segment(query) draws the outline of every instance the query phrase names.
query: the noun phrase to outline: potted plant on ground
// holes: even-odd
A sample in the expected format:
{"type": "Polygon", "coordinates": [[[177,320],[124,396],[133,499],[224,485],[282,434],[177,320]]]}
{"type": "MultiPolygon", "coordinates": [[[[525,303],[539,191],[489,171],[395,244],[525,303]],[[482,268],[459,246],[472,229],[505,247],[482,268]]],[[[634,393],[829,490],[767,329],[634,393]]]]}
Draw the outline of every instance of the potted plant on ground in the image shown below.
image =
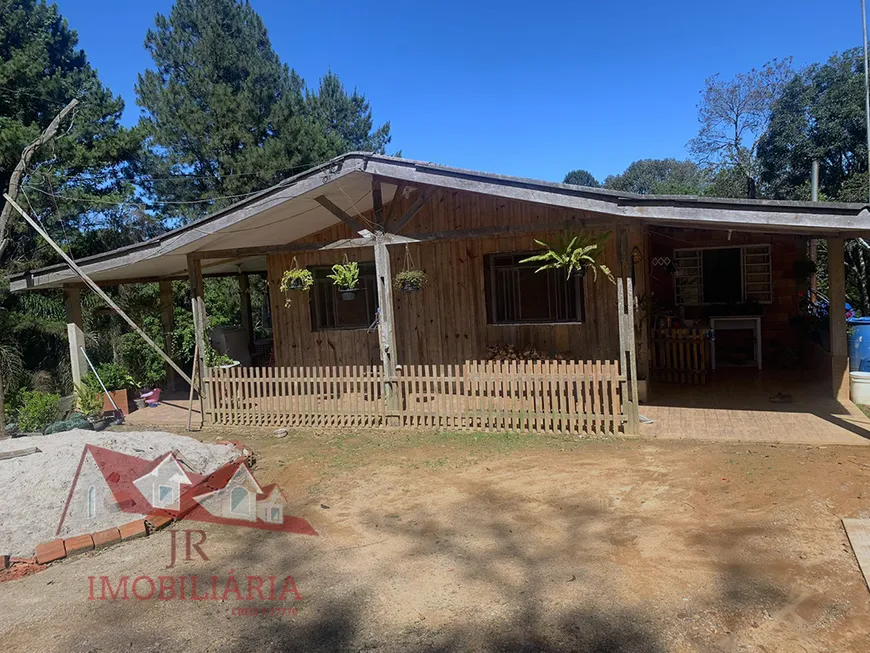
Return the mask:
{"type": "MultiPolygon", "coordinates": [[[[294,256],[294,267],[284,272],[280,286],[281,291],[289,294],[290,291],[303,292],[310,290],[314,283],[313,273],[305,268],[299,268],[294,256]]],[[[290,305],[289,295],[286,301],[286,305],[290,305]]]]}
{"type": "MultiPolygon", "coordinates": [[[[129,412],[128,389],[135,387],[135,382],[129,373],[122,366],[115,363],[104,363],[97,368],[97,373],[111,398],[104,395],[103,412],[114,412],[115,408],[113,402],[125,417],[129,412]]],[[[87,387],[103,394],[98,380],[90,373],[85,377],[84,382],[87,387]]]]}
{"type": "Polygon", "coordinates": [[[564,236],[560,238],[557,245],[551,246],[544,242],[538,240],[534,242],[547,249],[542,253],[523,259],[520,263],[541,263],[536,272],[554,269],[564,270],[567,279],[585,276],[587,270],[591,268],[595,281],[600,270],[613,284],[615,280],[609,268],[598,260],[603,251],[603,246],[610,234],[606,232],[596,236],[584,234],[576,235],[569,240],[564,236]]]}
{"type": "Polygon", "coordinates": [[[356,298],[356,293],[359,289],[359,267],[357,262],[347,262],[340,264],[336,264],[332,266],[332,274],[326,275],[338,289],[341,294],[343,300],[351,301],[356,298]]]}

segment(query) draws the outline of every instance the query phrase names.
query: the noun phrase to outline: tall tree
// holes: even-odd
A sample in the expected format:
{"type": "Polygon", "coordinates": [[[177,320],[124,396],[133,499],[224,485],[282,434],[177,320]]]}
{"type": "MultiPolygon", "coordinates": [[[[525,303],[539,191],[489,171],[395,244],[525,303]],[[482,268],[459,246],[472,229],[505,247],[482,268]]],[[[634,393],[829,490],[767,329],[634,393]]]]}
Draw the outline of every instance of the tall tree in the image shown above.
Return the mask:
{"type": "Polygon", "coordinates": [[[723,170],[739,170],[745,181],[745,191],[741,196],[753,198],[757,195],[758,168],[757,163],[757,148],[759,140],[766,130],[774,102],[778,99],[787,83],[794,75],[790,59],[774,60],[766,64],[761,69],[739,74],[728,81],[716,74],[706,80],[698,110],[698,115],[701,126],[699,133],[689,144],[689,149],[697,161],[715,174],[723,170]]]}
{"type": "Polygon", "coordinates": [[[391,141],[389,121],[373,131],[373,119],[369,101],[355,89],[349,95],[337,75],[330,71],[321,79],[317,92],[307,92],[307,108],[315,122],[324,130],[328,143],[327,148],[331,157],[350,151],[360,151],[384,153],[386,146],[391,141]]]}
{"type": "MultiPolygon", "coordinates": [[[[116,202],[130,199],[134,189],[127,176],[139,147],[137,134],[119,124],[124,102],[103,86],[82,50],[77,48],[77,36],[58,12],[57,7],[40,0],[0,0],[0,188],[6,190],[13,170],[26,146],[37,138],[62,108],[74,97],[81,101],[72,120],[65,121],[62,131],[49,147],[40,148],[25,173],[22,185],[25,206],[40,218],[49,230],[70,247],[76,256],[91,254],[106,240],[114,244],[128,244],[118,227],[128,223],[129,217],[116,202]]],[[[2,261],[14,267],[37,266],[54,258],[41,258],[33,233],[14,218],[11,222],[13,241],[2,261]]]]}
{"type": "Polygon", "coordinates": [[[761,181],[766,194],[777,199],[809,199],[811,167],[813,159],[820,161],[820,190],[827,199],[845,201],[867,201],[867,155],[862,50],[856,48],[833,56],[825,64],[815,64],[793,77],[772,109],[769,128],[760,140],[758,150],[761,181]]]}
{"type": "Polygon", "coordinates": [[[303,79],[281,62],[274,51],[261,18],[246,0],[178,0],[167,16],[157,14],[154,29],[147,32],[145,43],[156,67],[139,75],[136,91],[138,104],[147,112],[140,122],[147,138],[147,157],[144,169],[154,179],[147,188],[162,200],[175,203],[170,212],[191,220],[324,159],[330,154],[326,136],[306,111],[303,79]],[[196,204],[203,199],[215,201],[196,204]]]}
{"type": "Polygon", "coordinates": [[[699,195],[703,193],[707,182],[704,174],[694,162],[670,159],[644,159],[632,162],[623,174],[607,176],[604,183],[605,188],[643,194],[690,195],[699,195]]]}
{"type": "Polygon", "coordinates": [[[568,173],[563,180],[563,183],[596,188],[601,186],[600,182],[589,172],[583,169],[577,169],[568,173]]]}

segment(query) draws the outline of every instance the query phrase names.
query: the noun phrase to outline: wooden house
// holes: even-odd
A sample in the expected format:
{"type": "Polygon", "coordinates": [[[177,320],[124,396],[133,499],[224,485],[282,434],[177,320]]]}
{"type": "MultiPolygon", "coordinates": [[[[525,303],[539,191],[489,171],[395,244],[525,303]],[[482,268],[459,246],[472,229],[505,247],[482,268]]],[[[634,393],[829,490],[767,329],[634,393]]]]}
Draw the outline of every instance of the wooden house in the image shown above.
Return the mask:
{"type": "MultiPolygon", "coordinates": [[[[848,396],[843,239],[870,233],[867,205],[641,195],[495,175],[374,154],[350,153],[303,173],[210,216],[149,241],[78,261],[83,270],[100,285],[160,282],[167,341],[171,338],[171,280],[190,280],[207,419],[226,424],[393,424],[482,429],[525,429],[573,433],[637,429],[638,402],[652,381],[703,383],[718,365],[775,366],[787,355],[806,356],[808,335],[799,325],[808,310],[830,311],[830,340],[825,359],[835,397],[848,396]],[[208,328],[203,299],[204,278],[230,275],[239,277],[244,329],[251,330],[248,275],[264,275],[270,295],[272,340],[254,353],[251,366],[207,369],[204,352],[208,328]],[[608,232],[601,258],[617,279],[567,278],[558,271],[539,273],[522,260],[562,236],[608,232]],[[826,239],[830,303],[815,301],[807,258],[817,239],[826,239]],[[360,288],[352,299],[344,299],[327,276],[332,265],[348,260],[360,263],[360,288]],[[293,267],[312,271],[313,287],[305,293],[280,291],[282,275],[293,267]],[[394,274],[411,266],[426,271],[427,283],[418,293],[394,288],[394,274]]],[[[74,374],[82,341],[78,278],[66,265],[58,265],[13,276],[12,291],[63,287],[67,293],[74,374]]]]}

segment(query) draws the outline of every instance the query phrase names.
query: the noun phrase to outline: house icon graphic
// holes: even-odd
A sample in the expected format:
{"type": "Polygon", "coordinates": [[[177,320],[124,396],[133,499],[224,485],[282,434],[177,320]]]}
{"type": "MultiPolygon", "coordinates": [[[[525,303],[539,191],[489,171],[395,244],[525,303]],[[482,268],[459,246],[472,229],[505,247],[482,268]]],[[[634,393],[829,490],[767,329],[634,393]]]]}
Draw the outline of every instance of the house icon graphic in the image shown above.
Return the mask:
{"type": "Polygon", "coordinates": [[[100,530],[128,522],[130,514],[144,516],[162,513],[181,519],[309,535],[318,535],[305,519],[286,515],[287,498],[277,484],[260,485],[242,457],[207,475],[198,474],[185,465],[172,451],[152,461],[89,444],[85,446],[64,507],[56,535],[65,537],[100,530]]]}

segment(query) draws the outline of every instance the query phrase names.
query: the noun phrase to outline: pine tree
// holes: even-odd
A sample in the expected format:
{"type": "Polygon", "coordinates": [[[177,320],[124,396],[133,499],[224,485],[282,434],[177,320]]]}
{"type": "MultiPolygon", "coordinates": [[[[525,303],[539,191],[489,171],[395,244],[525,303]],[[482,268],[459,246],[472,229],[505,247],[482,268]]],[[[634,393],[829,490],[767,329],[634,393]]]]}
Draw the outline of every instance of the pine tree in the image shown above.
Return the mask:
{"type": "Polygon", "coordinates": [[[337,75],[330,70],[320,81],[317,93],[309,92],[307,96],[308,107],[312,116],[325,132],[327,138],[330,156],[336,156],[347,151],[359,151],[385,153],[386,145],[391,141],[389,121],[372,132],[373,124],[372,113],[369,102],[355,89],[349,96],[337,75]]]}
{"type": "Polygon", "coordinates": [[[305,111],[304,81],[281,61],[273,50],[263,22],[248,2],[233,0],[178,0],[167,16],[157,15],[154,29],[148,31],[145,42],[156,67],[139,75],[137,87],[138,102],[147,112],[140,124],[147,136],[148,157],[143,168],[156,178],[148,188],[163,201],[184,202],[215,198],[215,202],[172,207],[172,212],[189,220],[236,201],[241,196],[267,186],[328,157],[326,137],[305,111]],[[160,179],[171,175],[184,176],[180,179],[160,179]]]}
{"type": "MultiPolygon", "coordinates": [[[[128,243],[152,232],[155,226],[150,218],[138,216],[131,221],[124,207],[113,203],[130,199],[134,190],[129,178],[130,165],[139,150],[139,135],[120,126],[120,117],[124,107],[123,101],[103,86],[83,51],[77,48],[77,35],[58,12],[57,7],[38,0],[0,0],[0,187],[5,193],[12,170],[18,162],[24,147],[34,140],[71,99],[78,98],[81,104],[74,117],[49,147],[39,151],[24,180],[21,199],[25,207],[37,215],[52,234],[70,247],[75,256],[81,256],[128,243]]],[[[19,220],[11,220],[13,241],[2,262],[15,268],[36,267],[53,259],[43,259],[36,249],[38,242],[30,229],[19,220]]]]}

